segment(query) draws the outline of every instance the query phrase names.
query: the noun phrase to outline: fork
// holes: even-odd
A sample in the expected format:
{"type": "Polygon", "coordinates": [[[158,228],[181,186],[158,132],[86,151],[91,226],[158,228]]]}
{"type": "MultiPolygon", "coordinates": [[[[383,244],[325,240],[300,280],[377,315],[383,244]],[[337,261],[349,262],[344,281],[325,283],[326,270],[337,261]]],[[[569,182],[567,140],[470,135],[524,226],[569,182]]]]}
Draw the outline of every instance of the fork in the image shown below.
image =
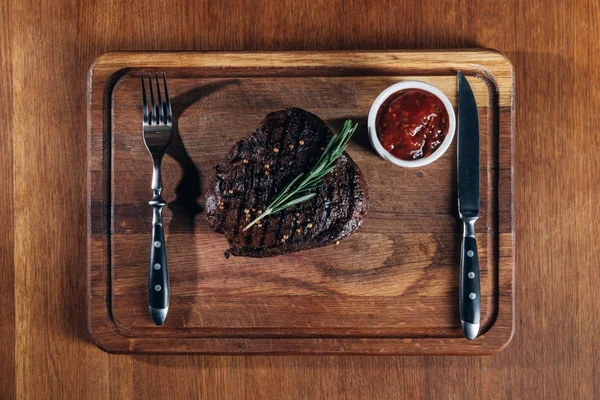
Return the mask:
{"type": "Polygon", "coordinates": [[[165,103],[162,103],[158,73],[155,74],[157,99],[156,106],[151,73],[148,74],[151,108],[148,106],[144,75],[141,75],[143,106],[143,136],[144,142],[153,160],[153,171],[151,187],[153,192],[153,198],[149,203],[153,211],[151,249],[150,253],[148,283],[148,302],[150,314],[155,324],[162,325],[166,318],[169,306],[169,283],[167,259],[162,217],[162,210],[166,203],[161,194],[162,190],[161,163],[164,155],[171,142],[173,130],[171,105],[168,94],[166,75],[163,71],[165,103]]]}

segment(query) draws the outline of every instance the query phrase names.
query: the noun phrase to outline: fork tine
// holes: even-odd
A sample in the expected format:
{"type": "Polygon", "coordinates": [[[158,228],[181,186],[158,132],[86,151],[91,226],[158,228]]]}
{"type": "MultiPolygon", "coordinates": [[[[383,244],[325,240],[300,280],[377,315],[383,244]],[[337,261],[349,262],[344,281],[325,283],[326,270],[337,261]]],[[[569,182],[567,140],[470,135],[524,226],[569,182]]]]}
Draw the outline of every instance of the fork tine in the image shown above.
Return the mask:
{"type": "Polygon", "coordinates": [[[148,75],[150,91],[151,103],[150,123],[153,125],[156,124],[156,114],[154,97],[152,81],[150,72],[148,75]]]}
{"type": "Polygon", "coordinates": [[[166,74],[167,73],[163,72],[164,89],[165,95],[165,107],[166,111],[165,114],[166,123],[169,124],[172,122],[172,113],[171,104],[168,93],[168,89],[167,85],[166,74]]]}
{"type": "Polygon", "coordinates": [[[158,100],[157,107],[157,115],[158,123],[161,124],[165,123],[164,118],[164,112],[163,105],[161,97],[160,84],[159,85],[158,73],[155,73],[156,86],[158,100]]]}
{"type": "Polygon", "coordinates": [[[139,77],[141,77],[142,92],[143,104],[143,124],[146,125],[148,124],[148,106],[145,87],[144,78],[143,74],[139,77]]]}

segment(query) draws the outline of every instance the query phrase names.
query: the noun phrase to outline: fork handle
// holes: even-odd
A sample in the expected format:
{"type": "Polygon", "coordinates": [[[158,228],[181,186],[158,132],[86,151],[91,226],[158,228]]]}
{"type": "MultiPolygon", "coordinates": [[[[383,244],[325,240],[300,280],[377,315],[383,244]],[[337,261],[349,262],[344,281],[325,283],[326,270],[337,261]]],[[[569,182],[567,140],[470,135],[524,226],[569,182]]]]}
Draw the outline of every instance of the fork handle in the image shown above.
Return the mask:
{"type": "Polygon", "coordinates": [[[169,303],[169,282],[165,238],[162,221],[162,210],[165,205],[164,199],[155,190],[155,195],[152,201],[149,202],[153,210],[153,217],[152,234],[149,267],[148,290],[148,300],[149,308],[153,321],[158,325],[162,325],[167,315],[169,303]]]}

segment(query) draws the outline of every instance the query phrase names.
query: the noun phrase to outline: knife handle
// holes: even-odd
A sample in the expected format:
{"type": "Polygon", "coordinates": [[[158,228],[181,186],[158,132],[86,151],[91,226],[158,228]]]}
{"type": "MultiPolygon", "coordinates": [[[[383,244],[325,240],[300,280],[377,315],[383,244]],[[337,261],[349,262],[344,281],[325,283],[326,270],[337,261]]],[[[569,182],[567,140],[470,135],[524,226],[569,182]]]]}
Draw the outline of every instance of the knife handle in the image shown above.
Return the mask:
{"type": "Polygon", "coordinates": [[[472,340],[476,338],[478,334],[480,325],[480,307],[481,303],[480,292],[480,277],[477,247],[474,226],[476,218],[464,218],[464,232],[461,249],[460,282],[460,306],[461,324],[466,338],[472,340]]]}
{"type": "Polygon", "coordinates": [[[162,221],[162,209],[165,204],[164,200],[158,194],[150,203],[153,209],[153,220],[151,246],[149,265],[148,290],[148,302],[149,308],[153,321],[158,325],[162,325],[167,315],[169,303],[169,285],[168,270],[165,239],[162,221]]]}

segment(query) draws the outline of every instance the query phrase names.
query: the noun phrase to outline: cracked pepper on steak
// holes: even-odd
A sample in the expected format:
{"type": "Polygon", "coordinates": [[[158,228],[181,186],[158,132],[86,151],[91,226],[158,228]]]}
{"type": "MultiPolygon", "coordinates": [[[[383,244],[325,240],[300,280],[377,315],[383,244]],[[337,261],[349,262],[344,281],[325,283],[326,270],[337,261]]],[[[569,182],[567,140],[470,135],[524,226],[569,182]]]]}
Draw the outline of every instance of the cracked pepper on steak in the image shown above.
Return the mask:
{"type": "Polygon", "coordinates": [[[266,217],[244,232],[244,227],[261,213],[285,186],[298,175],[310,171],[317,162],[332,135],[327,125],[316,115],[299,108],[291,108],[268,114],[253,133],[235,144],[222,163],[216,166],[216,174],[206,195],[205,204],[209,224],[215,232],[225,234],[230,246],[225,255],[267,257],[324,246],[338,241],[350,235],[360,226],[367,211],[367,190],[364,177],[355,163],[346,152],[338,159],[334,170],[323,178],[323,186],[316,190],[317,195],[310,200],[266,217]]]}

